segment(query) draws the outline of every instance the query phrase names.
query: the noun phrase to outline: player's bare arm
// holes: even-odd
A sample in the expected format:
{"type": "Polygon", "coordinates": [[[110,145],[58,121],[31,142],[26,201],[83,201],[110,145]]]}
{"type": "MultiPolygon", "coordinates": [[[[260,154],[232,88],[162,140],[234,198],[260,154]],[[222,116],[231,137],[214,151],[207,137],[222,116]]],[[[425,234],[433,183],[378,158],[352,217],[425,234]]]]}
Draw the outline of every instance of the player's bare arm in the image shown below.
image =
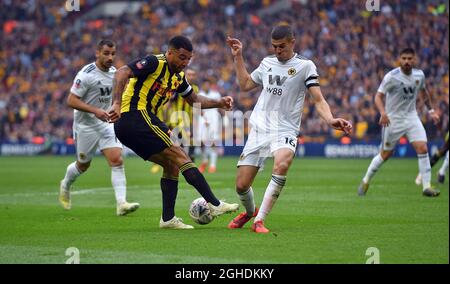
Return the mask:
{"type": "Polygon", "coordinates": [[[223,97],[219,100],[211,99],[201,95],[199,95],[194,92],[193,91],[190,95],[185,98],[188,103],[192,106],[195,103],[200,103],[201,107],[201,109],[216,108],[227,110],[231,110],[233,106],[233,99],[231,96],[227,96],[223,97]]]}
{"type": "Polygon", "coordinates": [[[308,89],[312,97],[317,111],[322,119],[326,121],[328,125],[334,129],[340,130],[349,135],[352,131],[352,124],[348,121],[344,119],[340,118],[334,118],[332,114],[329,106],[322,94],[319,86],[313,86],[308,89]]]}
{"type": "Polygon", "coordinates": [[[228,37],[227,42],[231,50],[234,59],[235,67],[239,84],[241,91],[247,92],[259,86],[252,80],[250,75],[246,69],[245,64],[242,53],[242,43],[238,39],[234,38],[228,37]]]}
{"type": "Polygon", "coordinates": [[[82,101],[79,97],[72,93],[70,93],[67,99],[67,105],[72,108],[85,112],[89,113],[93,113],[97,118],[103,121],[108,121],[109,117],[108,113],[104,110],[88,104],[82,101]]]}
{"type": "Polygon", "coordinates": [[[434,105],[431,93],[430,93],[426,87],[424,87],[421,92],[421,95],[424,100],[425,103],[428,108],[430,117],[431,117],[434,123],[434,124],[438,124],[440,120],[439,114],[435,111],[434,105]]]}
{"type": "Polygon", "coordinates": [[[116,71],[113,81],[113,90],[112,94],[113,98],[112,108],[108,113],[110,122],[113,123],[117,121],[120,117],[120,111],[122,99],[122,94],[124,90],[129,78],[133,77],[133,72],[128,66],[124,65],[116,71]]]}
{"type": "Polygon", "coordinates": [[[380,118],[379,123],[382,127],[386,127],[390,125],[390,120],[385,110],[384,104],[384,100],[385,94],[380,92],[377,92],[375,96],[375,104],[380,114],[380,118]]]}

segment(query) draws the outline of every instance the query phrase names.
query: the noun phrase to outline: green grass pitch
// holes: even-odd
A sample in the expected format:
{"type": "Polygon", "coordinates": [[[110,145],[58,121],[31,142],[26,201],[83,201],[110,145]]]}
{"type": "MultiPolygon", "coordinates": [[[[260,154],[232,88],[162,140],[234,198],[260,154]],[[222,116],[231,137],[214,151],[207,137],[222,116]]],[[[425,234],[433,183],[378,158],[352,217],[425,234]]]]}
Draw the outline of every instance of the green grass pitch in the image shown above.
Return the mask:
{"type": "MultiPolygon", "coordinates": [[[[448,181],[439,187],[442,195],[437,198],[426,198],[421,195],[421,188],[414,184],[417,167],[417,159],[393,159],[386,163],[373,180],[367,196],[359,197],[356,193],[357,187],[370,161],[346,159],[296,159],[289,173],[286,186],[265,224],[272,232],[264,236],[250,232],[249,223],[241,230],[230,230],[225,227],[234,215],[221,216],[208,225],[195,225],[195,230],[162,230],[158,228],[161,206],[161,195],[159,187],[159,175],[149,173],[150,164],[132,156],[125,159],[128,188],[128,200],[140,202],[142,207],[129,216],[116,217],[114,195],[110,182],[110,170],[101,156],[95,158],[89,171],[78,179],[74,186],[71,211],[64,211],[57,202],[59,183],[73,157],[0,157],[0,263],[64,263],[70,257],[65,255],[67,247],[75,247],[80,251],[80,263],[215,263],[351,263],[364,264],[370,256],[365,254],[369,247],[378,248],[380,263],[449,263],[449,218],[448,181]]],[[[205,175],[217,197],[231,202],[238,202],[234,189],[236,157],[218,159],[218,173],[205,175]]],[[[188,215],[188,207],[191,201],[200,195],[181,178],[175,212],[187,223],[193,224],[188,215]]],[[[264,171],[259,173],[254,185],[256,202],[260,204],[269,179],[272,160],[268,160],[264,171]]],[[[433,170],[433,181],[435,181],[439,163],[433,170]]]]}

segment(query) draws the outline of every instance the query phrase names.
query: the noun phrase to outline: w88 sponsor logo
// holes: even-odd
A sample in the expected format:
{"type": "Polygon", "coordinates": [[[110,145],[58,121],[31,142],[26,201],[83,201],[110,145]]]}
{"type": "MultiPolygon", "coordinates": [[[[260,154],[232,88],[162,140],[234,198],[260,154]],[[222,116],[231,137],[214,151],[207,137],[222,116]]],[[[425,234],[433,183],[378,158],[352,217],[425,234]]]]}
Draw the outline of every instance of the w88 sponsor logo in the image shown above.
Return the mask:
{"type": "Polygon", "coordinates": [[[274,88],[276,87],[272,88],[268,87],[266,89],[267,92],[272,94],[274,95],[281,96],[283,93],[283,89],[281,88],[274,88]]]}

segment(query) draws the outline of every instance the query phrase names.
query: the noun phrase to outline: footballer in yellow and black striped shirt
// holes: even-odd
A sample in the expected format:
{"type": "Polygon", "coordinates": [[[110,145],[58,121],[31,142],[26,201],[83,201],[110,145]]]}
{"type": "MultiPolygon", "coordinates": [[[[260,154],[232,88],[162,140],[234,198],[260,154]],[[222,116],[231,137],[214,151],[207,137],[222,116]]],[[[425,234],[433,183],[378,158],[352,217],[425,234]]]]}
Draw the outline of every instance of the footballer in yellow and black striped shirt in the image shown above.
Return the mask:
{"type": "Polygon", "coordinates": [[[114,125],[115,133],[120,142],[131,149],[144,160],[149,160],[161,165],[163,169],[163,176],[161,180],[161,187],[163,195],[163,212],[160,227],[181,226],[174,214],[175,199],[176,197],[179,171],[181,171],[188,183],[195,187],[205,200],[213,206],[212,211],[221,212],[223,208],[229,208],[224,211],[237,210],[238,204],[233,205],[220,201],[215,197],[206,181],[195,165],[181,147],[172,142],[169,129],[166,124],[157,117],[158,110],[164,106],[175,93],[179,94],[191,105],[198,102],[202,108],[221,108],[227,110],[231,110],[234,100],[230,97],[223,97],[219,100],[213,100],[196,94],[188,82],[183,71],[189,63],[193,55],[193,47],[189,39],[183,36],[175,36],[169,41],[167,53],[159,55],[150,55],[131,62],[116,71],[113,83],[113,104],[109,114],[109,119],[114,125]]]}

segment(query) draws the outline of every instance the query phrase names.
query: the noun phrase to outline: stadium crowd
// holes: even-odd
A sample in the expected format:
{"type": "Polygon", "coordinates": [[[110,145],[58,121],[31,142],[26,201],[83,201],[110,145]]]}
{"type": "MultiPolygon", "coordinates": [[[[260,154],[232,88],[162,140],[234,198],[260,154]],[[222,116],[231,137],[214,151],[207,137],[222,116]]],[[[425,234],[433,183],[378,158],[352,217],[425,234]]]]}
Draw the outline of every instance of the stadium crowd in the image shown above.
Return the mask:
{"type": "MultiPolygon", "coordinates": [[[[299,53],[312,59],[318,67],[323,92],[335,115],[351,120],[355,125],[354,139],[379,139],[378,113],[374,104],[374,96],[384,74],[395,66],[399,49],[410,45],[417,50],[418,68],[424,69],[427,79],[427,87],[433,95],[442,117],[441,125],[435,127],[428,117],[426,106],[419,102],[418,109],[430,139],[439,139],[448,128],[449,82],[448,7],[442,7],[441,1],[382,0],[380,11],[366,11],[364,1],[323,0],[307,1],[294,1],[290,9],[273,13],[270,8],[275,0],[229,0],[223,1],[201,0],[157,0],[144,4],[138,13],[82,21],[78,19],[103,0],[81,0],[81,11],[67,12],[61,1],[40,0],[15,1],[0,0],[0,142],[20,142],[65,141],[72,136],[72,111],[64,104],[74,77],[82,66],[93,61],[95,44],[101,38],[112,38],[119,46],[115,65],[119,67],[129,61],[149,53],[163,53],[170,35],[181,34],[189,36],[194,43],[195,55],[189,68],[197,70],[199,85],[204,78],[214,78],[218,92],[235,97],[236,108],[244,111],[252,109],[260,91],[245,94],[239,92],[229,50],[225,43],[226,36],[231,35],[242,39],[249,71],[256,68],[261,59],[271,52],[270,33],[272,26],[282,20],[293,24],[297,35],[297,49],[299,53]]],[[[333,137],[338,138],[315,113],[314,107],[308,103],[303,116],[302,135],[308,141],[322,141],[333,137]]]]}

